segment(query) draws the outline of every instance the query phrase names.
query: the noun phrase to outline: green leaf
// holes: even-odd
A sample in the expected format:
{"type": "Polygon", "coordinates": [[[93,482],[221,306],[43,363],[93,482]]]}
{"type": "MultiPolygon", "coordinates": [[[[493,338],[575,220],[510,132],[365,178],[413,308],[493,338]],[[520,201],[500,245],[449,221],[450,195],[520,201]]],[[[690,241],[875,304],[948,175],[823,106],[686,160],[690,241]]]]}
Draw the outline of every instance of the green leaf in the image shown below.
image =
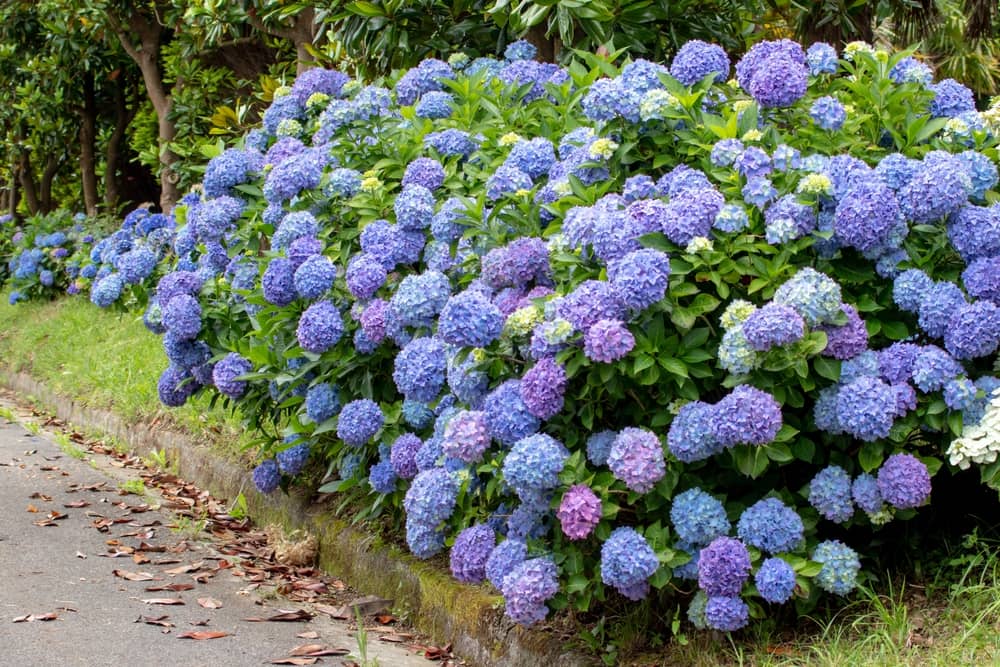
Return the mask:
{"type": "Polygon", "coordinates": [[[376,4],[362,0],[357,0],[346,5],[345,9],[352,13],[369,18],[374,17],[380,17],[385,16],[384,10],[376,4]]]}
{"type": "Polygon", "coordinates": [[[884,457],[884,444],[880,442],[868,442],[863,445],[858,454],[858,460],[859,464],[865,472],[870,473],[875,470],[882,464],[884,457]]]}

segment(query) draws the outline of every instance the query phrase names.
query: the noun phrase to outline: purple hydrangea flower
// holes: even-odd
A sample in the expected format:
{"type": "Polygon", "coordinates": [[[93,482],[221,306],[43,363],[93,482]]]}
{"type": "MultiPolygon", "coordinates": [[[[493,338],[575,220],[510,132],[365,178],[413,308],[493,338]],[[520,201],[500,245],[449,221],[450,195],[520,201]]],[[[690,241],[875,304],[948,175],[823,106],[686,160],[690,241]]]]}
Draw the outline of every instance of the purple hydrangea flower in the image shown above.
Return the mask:
{"type": "Polygon", "coordinates": [[[897,453],[889,457],[881,466],[877,475],[878,490],[885,501],[897,509],[906,509],[918,507],[927,501],[931,492],[931,481],[929,472],[925,464],[914,456],[904,453],[897,453]]]}
{"type": "Polygon", "coordinates": [[[495,546],[496,535],[493,529],[486,524],[478,524],[469,527],[460,532],[456,538],[450,553],[450,568],[454,577],[464,583],[480,583],[486,579],[486,563],[495,546]]]}
{"type": "Polygon", "coordinates": [[[433,468],[419,473],[414,479],[404,498],[404,508],[407,514],[408,521],[415,521],[434,526],[449,518],[453,513],[459,488],[459,481],[454,475],[443,468],[433,468]]]}
{"type": "Polygon", "coordinates": [[[502,584],[502,591],[505,601],[506,614],[514,621],[526,627],[543,620],[549,611],[544,603],[558,592],[559,587],[556,566],[549,558],[543,557],[524,561],[513,568],[504,578],[502,584]]]}
{"type": "Polygon", "coordinates": [[[520,387],[521,397],[529,412],[540,419],[550,419],[562,410],[567,382],[567,376],[564,368],[551,357],[547,357],[540,360],[522,376],[520,387]]]}
{"type": "Polygon", "coordinates": [[[608,363],[621,359],[631,351],[635,344],[635,339],[624,323],[618,320],[611,320],[603,319],[594,323],[586,332],[584,338],[584,351],[587,357],[593,361],[608,363]]]}
{"type": "Polygon", "coordinates": [[[851,488],[851,495],[854,502],[857,506],[870,515],[880,513],[884,508],[884,501],[879,490],[875,477],[864,472],[853,480],[851,488]]]}
{"type": "Polygon", "coordinates": [[[665,463],[661,443],[658,437],[650,431],[640,428],[628,427],[621,430],[615,438],[608,456],[607,464],[616,478],[622,480],[629,489],[641,493],[647,493],[665,475],[665,463]]]}
{"type": "Polygon", "coordinates": [[[417,436],[411,433],[405,433],[396,439],[390,450],[390,462],[397,477],[406,480],[414,478],[418,472],[416,461],[416,454],[423,443],[417,436]]]}
{"type": "Polygon", "coordinates": [[[475,463],[479,461],[490,444],[490,437],[487,427],[484,412],[463,410],[450,419],[445,427],[441,445],[442,450],[445,455],[468,463],[475,463]]]}
{"type": "Polygon", "coordinates": [[[579,484],[570,487],[563,496],[556,514],[560,522],[563,533],[571,540],[581,540],[589,536],[600,521],[602,514],[602,506],[600,498],[586,485],[579,484]]]}
{"type": "Polygon", "coordinates": [[[897,413],[897,395],[892,386],[875,377],[858,377],[851,382],[842,386],[838,393],[836,408],[838,424],[842,430],[863,441],[871,441],[888,437],[897,413]]]}
{"type": "Polygon", "coordinates": [[[281,476],[277,462],[272,459],[268,459],[259,464],[252,472],[252,481],[259,492],[268,494],[276,490],[280,483],[281,476]]]}
{"type": "Polygon", "coordinates": [[[571,323],[576,330],[585,332],[593,325],[600,320],[618,320],[624,315],[623,306],[611,284],[605,281],[593,280],[587,280],[580,284],[560,301],[557,307],[557,314],[571,323]]]}
{"type": "Polygon", "coordinates": [[[914,357],[912,369],[912,378],[915,385],[923,392],[927,393],[940,390],[948,381],[965,374],[961,365],[945,351],[935,345],[926,345],[914,357]]]}
{"type": "Polygon", "coordinates": [[[188,370],[170,364],[163,372],[158,380],[157,387],[158,395],[161,402],[168,407],[180,407],[200,387],[188,370]]]}
{"type": "Polygon", "coordinates": [[[854,184],[840,200],[836,209],[833,225],[837,241],[842,245],[855,248],[862,252],[868,252],[885,246],[889,241],[891,235],[899,225],[901,213],[895,194],[888,186],[876,179],[854,184]]]}
{"type": "Polygon", "coordinates": [[[179,294],[171,299],[163,308],[163,319],[165,328],[175,337],[185,339],[195,339],[202,327],[202,310],[199,302],[195,297],[187,294],[179,294]]]}
{"type": "Polygon", "coordinates": [[[670,271],[669,257],[661,251],[647,248],[633,251],[610,263],[608,269],[608,275],[612,286],[621,303],[634,311],[642,311],[663,299],[667,290],[670,271]]]}
{"type": "Polygon", "coordinates": [[[764,445],[772,442],[783,424],[781,406],[771,394],[749,385],[739,385],[714,406],[715,421],[712,425],[713,436],[724,448],[740,444],[757,445],[764,445]]]}
{"type": "Polygon", "coordinates": [[[417,231],[425,229],[429,226],[434,214],[435,202],[434,197],[430,190],[422,185],[411,183],[403,186],[402,190],[397,196],[394,202],[394,208],[397,224],[402,231],[417,231]]]}
{"type": "Polygon", "coordinates": [[[682,248],[686,247],[694,237],[708,237],[716,217],[725,203],[723,195],[715,188],[708,187],[682,190],[675,195],[673,193],[667,205],[668,211],[664,217],[663,232],[671,241],[682,248]]]}
{"type": "Polygon", "coordinates": [[[965,112],[975,111],[975,101],[973,92],[966,86],[952,79],[948,78],[935,84],[931,84],[926,87],[935,94],[928,108],[932,116],[950,118],[957,116],[965,112]]]}
{"type": "Polygon", "coordinates": [[[753,349],[760,351],[766,351],[776,346],[788,345],[801,339],[805,332],[805,324],[803,318],[790,306],[774,303],[770,303],[751,313],[749,317],[743,322],[743,333],[753,349]]]}
{"type": "Polygon", "coordinates": [[[306,351],[316,354],[321,354],[335,345],[342,337],[344,329],[341,314],[334,304],[329,301],[321,301],[313,304],[306,309],[300,317],[296,331],[296,336],[300,346],[306,351]]]}
{"type": "Polygon", "coordinates": [[[980,300],[970,304],[964,304],[952,316],[944,334],[945,349],[957,359],[966,360],[992,355],[1000,343],[1000,308],[991,301],[980,300]]]}
{"type": "Polygon", "coordinates": [[[749,606],[740,598],[735,596],[729,597],[716,596],[707,598],[704,611],[706,626],[719,631],[732,632],[742,628],[749,622],[749,606]]]}
{"type": "Polygon", "coordinates": [[[670,67],[670,74],[685,86],[693,86],[710,74],[714,74],[714,81],[719,82],[723,81],[728,77],[730,69],[730,60],[722,47],[697,40],[689,40],[676,53],[670,67]]]}
{"type": "Polygon", "coordinates": [[[748,577],[751,569],[750,556],[745,545],[737,539],[721,536],[714,540],[700,552],[698,571],[699,587],[710,597],[737,597],[748,577]]]}
{"type": "Polygon", "coordinates": [[[262,285],[264,298],[271,304],[281,307],[289,305],[297,296],[294,283],[294,269],[291,261],[285,258],[277,257],[270,261],[262,277],[262,285]]]}
{"type": "Polygon", "coordinates": [[[931,223],[959,210],[967,202],[971,187],[971,181],[960,158],[941,151],[933,151],[925,157],[917,171],[899,193],[899,200],[902,211],[907,218],[918,224],[931,223]]]}
{"type": "Polygon", "coordinates": [[[842,312],[849,318],[845,325],[821,325],[817,329],[826,333],[828,339],[826,348],[821,352],[822,356],[827,356],[842,360],[849,359],[858,355],[867,349],[868,341],[867,329],[857,310],[849,304],[842,304],[842,312]]]}
{"type": "Polygon", "coordinates": [[[773,55],[759,63],[757,68],[745,89],[758,103],[761,107],[784,107],[791,106],[805,94],[808,83],[808,72],[800,60],[788,58],[781,55],[773,55]]]}
{"type": "Polygon", "coordinates": [[[504,578],[518,565],[524,562],[527,558],[527,545],[522,541],[511,539],[507,539],[496,546],[490,553],[485,565],[484,571],[487,579],[498,589],[502,588],[504,578]]]}

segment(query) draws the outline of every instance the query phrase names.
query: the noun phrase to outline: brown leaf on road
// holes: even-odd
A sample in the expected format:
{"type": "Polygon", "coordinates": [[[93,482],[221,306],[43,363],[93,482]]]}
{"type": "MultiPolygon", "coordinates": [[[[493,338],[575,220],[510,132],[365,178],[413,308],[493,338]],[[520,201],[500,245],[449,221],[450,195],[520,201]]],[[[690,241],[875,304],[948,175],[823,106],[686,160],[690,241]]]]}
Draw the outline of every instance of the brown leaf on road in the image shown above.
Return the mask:
{"type": "Polygon", "coordinates": [[[63,503],[63,508],[82,508],[90,506],[90,502],[83,500],[79,500],[81,501],[76,501],[68,503],[63,503]]]}
{"type": "Polygon", "coordinates": [[[215,576],[214,572],[209,572],[205,571],[207,572],[202,572],[191,575],[193,579],[197,582],[202,584],[207,583],[209,579],[213,578],[215,576]]]}
{"type": "Polygon", "coordinates": [[[210,619],[205,619],[203,620],[197,621],[193,621],[189,622],[189,625],[194,626],[202,626],[200,627],[208,626],[210,623],[210,619]]]}
{"type": "Polygon", "coordinates": [[[306,610],[300,609],[298,610],[281,610],[278,614],[265,618],[254,617],[242,619],[249,622],[263,622],[267,621],[286,622],[309,621],[315,616],[306,610]]]}
{"type": "Polygon", "coordinates": [[[51,502],[53,497],[41,493],[36,491],[29,496],[29,498],[34,499],[38,499],[42,500],[46,502],[51,502]]]}
{"type": "Polygon", "coordinates": [[[312,657],[329,656],[335,656],[348,655],[351,650],[341,647],[332,647],[328,645],[318,644],[306,644],[294,648],[290,653],[291,656],[308,656],[312,657]]]}
{"type": "Polygon", "coordinates": [[[161,545],[152,545],[142,540],[136,550],[150,553],[159,552],[164,552],[166,549],[166,547],[161,545]]]}
{"type": "Polygon", "coordinates": [[[191,572],[195,572],[201,568],[203,564],[203,561],[199,561],[195,563],[183,565],[179,567],[166,570],[164,572],[169,575],[177,575],[191,572]]]}
{"type": "Polygon", "coordinates": [[[59,619],[56,613],[50,612],[43,614],[30,614],[21,616],[14,618],[12,622],[16,623],[40,621],[51,621],[59,619]]]}
{"type": "Polygon", "coordinates": [[[212,609],[220,609],[224,604],[220,601],[211,597],[205,597],[203,598],[198,598],[197,601],[199,605],[205,608],[212,609]]]}
{"type": "Polygon", "coordinates": [[[379,623],[383,625],[387,625],[395,622],[397,620],[394,616],[387,614],[381,614],[375,616],[375,620],[379,623]]]}
{"type": "Polygon", "coordinates": [[[166,591],[175,592],[189,591],[195,588],[194,584],[182,583],[170,583],[172,584],[152,586],[145,588],[145,592],[162,592],[166,591]]]}
{"type": "Polygon", "coordinates": [[[147,604],[160,605],[184,605],[186,604],[183,599],[177,598],[152,598],[150,599],[144,599],[141,601],[147,604]]]}
{"type": "Polygon", "coordinates": [[[169,615],[163,615],[158,617],[146,616],[141,616],[134,621],[136,623],[142,623],[159,626],[166,628],[174,627],[174,624],[168,621],[169,615]]]}
{"type": "Polygon", "coordinates": [[[296,634],[296,638],[311,639],[315,639],[319,638],[319,633],[315,631],[308,631],[296,634]]]}
{"type": "Polygon", "coordinates": [[[113,570],[113,574],[117,577],[125,579],[129,581],[147,581],[162,580],[151,573],[141,572],[131,572],[118,569],[113,570]]]}
{"type": "Polygon", "coordinates": [[[138,565],[150,563],[150,559],[147,556],[137,553],[132,554],[132,559],[135,564],[138,565]]]}
{"type": "Polygon", "coordinates": [[[178,638],[185,638],[197,640],[207,640],[230,636],[231,633],[219,631],[190,631],[177,635],[178,638]]]}
{"type": "Polygon", "coordinates": [[[321,604],[313,605],[315,610],[337,620],[346,620],[352,618],[345,607],[336,607],[329,605],[321,604]]]}
{"type": "Polygon", "coordinates": [[[273,659],[269,664],[284,665],[313,665],[320,659],[316,657],[288,657],[284,658],[273,659]]]}
{"type": "Polygon", "coordinates": [[[27,512],[32,513],[38,513],[40,510],[35,506],[31,504],[29,504],[26,509],[27,512]]]}

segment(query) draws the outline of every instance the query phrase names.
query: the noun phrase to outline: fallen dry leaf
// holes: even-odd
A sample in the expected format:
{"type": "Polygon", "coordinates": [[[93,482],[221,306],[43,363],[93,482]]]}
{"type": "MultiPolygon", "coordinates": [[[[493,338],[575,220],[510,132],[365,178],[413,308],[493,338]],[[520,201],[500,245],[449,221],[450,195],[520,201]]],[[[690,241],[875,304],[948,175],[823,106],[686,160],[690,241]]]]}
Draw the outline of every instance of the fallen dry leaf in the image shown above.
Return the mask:
{"type": "Polygon", "coordinates": [[[315,631],[308,631],[296,634],[296,638],[311,639],[315,639],[319,638],[319,633],[315,631]]]}
{"type": "Polygon", "coordinates": [[[198,561],[197,563],[187,564],[179,567],[165,570],[165,573],[169,575],[175,575],[198,571],[202,566],[204,561],[198,561]]]}
{"type": "Polygon", "coordinates": [[[189,631],[176,636],[179,638],[185,638],[197,640],[206,640],[219,638],[228,636],[231,633],[219,631],[189,631]]]}
{"type": "Polygon", "coordinates": [[[216,599],[209,597],[199,598],[198,597],[197,601],[199,605],[205,608],[212,609],[217,609],[223,606],[222,602],[216,599]]]}
{"type": "Polygon", "coordinates": [[[35,506],[31,504],[29,504],[26,509],[27,512],[32,513],[38,513],[40,510],[35,506]]]}
{"type": "Polygon", "coordinates": [[[186,591],[194,589],[194,585],[186,583],[170,583],[172,584],[152,586],[145,588],[145,592],[165,592],[163,591],[177,592],[186,591]]]}
{"type": "Polygon", "coordinates": [[[185,605],[185,603],[182,599],[178,598],[152,598],[150,599],[144,599],[141,601],[147,604],[158,605],[185,605]]]}
{"type": "Polygon", "coordinates": [[[169,628],[174,627],[174,624],[166,620],[170,617],[167,615],[163,615],[158,617],[145,616],[141,616],[134,622],[138,623],[142,622],[142,623],[169,628]]]}
{"type": "Polygon", "coordinates": [[[13,619],[14,624],[15,623],[41,621],[53,621],[58,619],[57,614],[50,612],[43,614],[32,614],[20,616],[13,619]]]}
{"type": "Polygon", "coordinates": [[[202,626],[200,627],[208,626],[210,622],[210,619],[203,619],[205,620],[195,621],[189,622],[189,625],[194,626],[202,626]]]}
{"type": "Polygon", "coordinates": [[[307,644],[294,648],[290,653],[291,656],[308,656],[312,657],[348,655],[351,650],[340,647],[331,647],[327,645],[317,644],[307,644]]]}
{"type": "Polygon", "coordinates": [[[313,607],[319,612],[329,616],[334,619],[341,620],[346,620],[352,618],[345,607],[336,607],[329,605],[321,604],[317,604],[313,607]]]}
{"type": "Polygon", "coordinates": [[[83,500],[79,500],[81,501],[76,501],[68,503],[64,503],[63,506],[65,508],[82,508],[90,506],[90,502],[83,500]]]}
{"type": "Polygon", "coordinates": [[[34,499],[38,499],[42,500],[46,502],[52,502],[52,497],[42,493],[38,492],[33,492],[28,498],[34,499]]]}
{"type": "Polygon", "coordinates": [[[314,615],[303,609],[297,610],[281,610],[278,614],[265,618],[254,617],[250,618],[243,619],[249,622],[263,622],[267,621],[286,622],[308,621],[312,619],[314,615]]]}
{"type": "Polygon", "coordinates": [[[375,615],[375,620],[379,623],[383,625],[387,625],[392,623],[396,621],[396,619],[393,615],[386,614],[375,615]]]}
{"type": "Polygon", "coordinates": [[[279,658],[271,661],[270,664],[283,665],[313,665],[320,659],[316,657],[288,657],[284,658],[279,658]]]}
{"type": "Polygon", "coordinates": [[[150,581],[159,580],[161,579],[150,573],[142,572],[132,572],[116,569],[112,573],[117,577],[125,579],[129,581],[150,581]]]}

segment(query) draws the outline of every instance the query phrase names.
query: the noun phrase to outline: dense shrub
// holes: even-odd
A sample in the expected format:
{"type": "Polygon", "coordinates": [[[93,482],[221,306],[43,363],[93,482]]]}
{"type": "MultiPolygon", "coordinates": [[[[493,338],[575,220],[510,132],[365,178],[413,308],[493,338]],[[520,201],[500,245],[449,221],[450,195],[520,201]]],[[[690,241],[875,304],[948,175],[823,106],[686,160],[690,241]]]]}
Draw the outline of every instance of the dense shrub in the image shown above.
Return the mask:
{"type": "Polygon", "coordinates": [[[852,44],[841,55],[823,43],[807,48],[786,40],[759,43],[734,66],[707,43],[686,45],[670,68],[637,59],[619,70],[599,59],[562,68],[532,60],[530,47],[508,50],[520,60],[426,60],[387,89],[320,70],[276,95],[259,128],[209,162],[202,191],[177,210],[176,267],[159,280],[154,299],[163,317],[146,319],[162,338],[170,364],[158,384],[164,404],[180,405],[195,391],[217,391],[265,435],[253,481],[263,493],[288,484],[310,456],[328,466],[327,492],[366,493],[364,517],[396,508],[412,553],[424,559],[450,548],[451,569],[462,582],[487,579],[504,594],[510,618],[528,625],[569,604],[583,611],[615,594],[637,601],[679,579],[697,583],[688,616],[696,626],[735,631],[774,603],[815,603],[822,591],[845,596],[856,587],[865,553],[855,537],[923,508],[946,453],[955,467],[986,463],[984,481],[997,485],[993,362],[1000,337],[993,264],[1000,253],[996,158],[997,108],[979,114],[959,83],[933,83],[913,56],[852,44]]]}
{"type": "Polygon", "coordinates": [[[93,235],[84,229],[83,223],[85,219],[82,214],[72,215],[63,209],[52,213],[33,216],[18,225],[8,214],[1,223],[3,239],[0,243],[0,250],[6,259],[6,273],[3,277],[10,285],[9,303],[13,305],[19,302],[34,299],[48,299],[67,292],[73,294],[79,291],[76,283],[85,254],[93,240],[93,235]]]}

